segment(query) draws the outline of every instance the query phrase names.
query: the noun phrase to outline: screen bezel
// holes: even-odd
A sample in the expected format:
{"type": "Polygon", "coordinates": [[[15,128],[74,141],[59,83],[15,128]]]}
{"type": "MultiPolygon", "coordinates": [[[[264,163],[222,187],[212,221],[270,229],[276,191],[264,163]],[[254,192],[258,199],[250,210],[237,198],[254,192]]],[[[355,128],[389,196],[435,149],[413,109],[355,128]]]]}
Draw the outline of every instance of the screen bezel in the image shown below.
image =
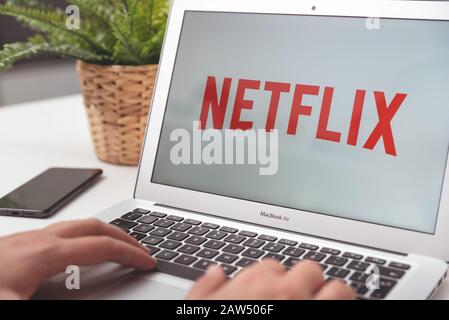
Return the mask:
{"type": "Polygon", "coordinates": [[[370,1],[307,1],[283,0],[274,2],[265,0],[249,1],[221,0],[174,0],[172,6],[152,104],[152,108],[141,160],[134,198],[150,200],[169,206],[205,213],[216,216],[249,222],[272,227],[389,250],[406,253],[410,252],[436,256],[449,260],[449,248],[444,245],[444,235],[449,233],[449,170],[446,170],[438,215],[434,234],[429,234],[331,216],[233,198],[153,183],[152,177],[171,81],[185,11],[201,11],[255,13],[358,17],[372,17],[423,20],[449,20],[449,3],[434,2],[370,1]],[[285,217],[289,220],[274,220],[260,216],[262,211],[285,217]],[[338,228],[334,227],[338,222],[338,228]]]}

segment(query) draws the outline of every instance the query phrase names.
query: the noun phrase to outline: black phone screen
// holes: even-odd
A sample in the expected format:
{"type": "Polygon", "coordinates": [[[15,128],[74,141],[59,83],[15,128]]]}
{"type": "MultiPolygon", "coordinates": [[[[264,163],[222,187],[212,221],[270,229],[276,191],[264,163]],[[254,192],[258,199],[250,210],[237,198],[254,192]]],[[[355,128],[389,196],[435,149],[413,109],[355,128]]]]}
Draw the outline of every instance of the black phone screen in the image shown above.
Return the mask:
{"type": "Polygon", "coordinates": [[[10,193],[0,200],[0,209],[17,209],[39,211],[44,211],[52,208],[90,181],[102,174],[101,170],[95,169],[82,169],[60,168],[50,168],[10,193]]]}

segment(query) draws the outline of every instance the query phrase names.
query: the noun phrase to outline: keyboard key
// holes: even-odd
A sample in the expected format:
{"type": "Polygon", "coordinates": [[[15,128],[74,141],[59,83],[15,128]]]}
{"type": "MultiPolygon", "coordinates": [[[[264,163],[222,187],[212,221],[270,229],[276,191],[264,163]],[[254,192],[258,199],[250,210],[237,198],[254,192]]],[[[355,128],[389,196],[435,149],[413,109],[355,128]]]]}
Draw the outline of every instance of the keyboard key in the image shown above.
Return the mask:
{"type": "Polygon", "coordinates": [[[146,209],[138,208],[137,208],[132,211],[139,214],[148,214],[152,211],[146,209]]]}
{"type": "Polygon", "coordinates": [[[205,236],[208,238],[219,240],[220,240],[227,236],[228,234],[225,232],[221,231],[217,231],[213,230],[215,231],[211,231],[205,236]]]}
{"type": "Polygon", "coordinates": [[[342,251],[330,248],[325,247],[321,249],[320,252],[333,255],[339,255],[341,252],[342,251]]]}
{"type": "Polygon", "coordinates": [[[276,252],[276,253],[281,251],[281,250],[285,248],[285,246],[277,243],[268,243],[261,249],[264,250],[272,252],[276,252]]]}
{"type": "Polygon", "coordinates": [[[351,261],[351,262],[347,267],[347,268],[359,271],[364,271],[369,267],[369,263],[367,263],[359,261],[351,261]]]}
{"type": "Polygon", "coordinates": [[[245,247],[238,245],[230,244],[228,245],[222,249],[225,252],[236,254],[240,253],[241,251],[245,249],[245,247]]]}
{"type": "Polygon", "coordinates": [[[182,223],[179,223],[175,224],[175,225],[171,227],[171,230],[182,232],[184,232],[191,228],[192,226],[188,224],[182,223]]]}
{"type": "Polygon", "coordinates": [[[303,249],[301,249],[293,247],[287,247],[282,253],[286,255],[288,255],[294,257],[299,257],[306,251],[303,249]]]}
{"type": "Polygon", "coordinates": [[[382,278],[379,279],[380,288],[375,290],[371,293],[371,298],[380,299],[384,299],[390,292],[396,284],[397,282],[393,280],[382,278]]]}
{"type": "Polygon", "coordinates": [[[204,270],[208,269],[211,265],[215,265],[218,263],[209,260],[205,260],[203,259],[194,264],[193,267],[204,270]]]}
{"type": "Polygon", "coordinates": [[[215,229],[219,228],[219,225],[211,223],[203,223],[202,226],[203,227],[211,229],[215,229]]]}
{"type": "Polygon", "coordinates": [[[199,247],[194,245],[186,244],[184,245],[178,249],[179,252],[188,254],[192,254],[199,250],[201,248],[199,247]]]}
{"type": "Polygon", "coordinates": [[[219,230],[224,232],[231,233],[235,233],[239,230],[238,229],[224,226],[219,229],[219,230]]]}
{"type": "Polygon", "coordinates": [[[242,245],[247,246],[254,248],[258,248],[265,244],[265,241],[259,239],[249,238],[251,239],[247,239],[244,243],[243,241],[242,245]]]}
{"type": "Polygon", "coordinates": [[[341,257],[335,256],[330,256],[325,262],[326,264],[330,264],[335,266],[339,266],[340,267],[346,264],[348,260],[349,259],[341,257]]]}
{"type": "Polygon", "coordinates": [[[134,238],[138,241],[142,240],[143,238],[147,237],[147,235],[142,233],[137,232],[133,232],[129,234],[130,236],[134,238]]]}
{"type": "Polygon", "coordinates": [[[344,279],[350,272],[349,270],[343,269],[336,267],[332,267],[326,274],[332,277],[340,278],[344,279]]]}
{"type": "Polygon", "coordinates": [[[146,248],[148,248],[150,251],[150,255],[154,255],[155,254],[162,249],[153,246],[147,245],[146,248]]]}
{"type": "Polygon", "coordinates": [[[386,260],[373,257],[368,257],[364,260],[367,262],[372,263],[379,265],[384,265],[386,262],[386,260]]]}
{"type": "Polygon", "coordinates": [[[188,233],[199,236],[201,236],[209,232],[210,230],[210,229],[203,227],[193,227],[188,233]]]}
{"type": "Polygon", "coordinates": [[[158,218],[150,216],[144,216],[138,220],[138,222],[147,224],[151,224],[158,220],[158,218]]]}
{"type": "Polygon", "coordinates": [[[120,218],[132,221],[139,219],[141,216],[142,218],[142,214],[139,214],[134,212],[131,212],[127,213],[120,218]]]}
{"type": "Polygon", "coordinates": [[[129,230],[120,228],[120,230],[128,234],[132,231],[129,230]]]}
{"type": "Polygon", "coordinates": [[[225,264],[221,264],[220,266],[223,270],[225,273],[225,274],[229,276],[230,275],[238,269],[236,267],[225,264]]]}
{"type": "Polygon", "coordinates": [[[197,225],[201,224],[201,221],[196,220],[192,219],[188,219],[184,220],[184,222],[185,223],[193,225],[197,225]]]}
{"type": "Polygon", "coordinates": [[[411,267],[410,265],[402,263],[392,261],[391,263],[390,261],[389,267],[390,267],[406,270],[410,269],[411,267]]]}
{"type": "Polygon", "coordinates": [[[238,235],[236,235],[230,234],[232,235],[228,235],[224,240],[224,241],[236,244],[238,244],[245,240],[246,238],[242,236],[238,235]]]}
{"type": "Polygon", "coordinates": [[[175,223],[172,221],[163,219],[161,220],[160,220],[152,224],[155,226],[163,228],[167,228],[173,225],[175,223]]]}
{"type": "Polygon", "coordinates": [[[380,288],[372,292],[371,297],[379,299],[384,299],[397,283],[395,280],[388,279],[384,278],[381,277],[379,280],[379,284],[380,288]]]}
{"type": "Polygon", "coordinates": [[[172,240],[167,240],[165,241],[159,245],[162,248],[166,249],[173,250],[180,246],[181,244],[181,242],[172,240]]]}
{"type": "Polygon", "coordinates": [[[326,259],[326,255],[322,253],[318,252],[311,251],[307,253],[303,258],[304,259],[316,262],[321,262],[325,257],[326,259]]]}
{"type": "Polygon", "coordinates": [[[366,283],[367,280],[369,276],[370,275],[365,273],[359,272],[355,272],[351,275],[350,280],[357,282],[359,282],[366,283]]]}
{"type": "Polygon", "coordinates": [[[215,260],[221,262],[231,264],[236,260],[238,259],[238,256],[230,254],[224,253],[220,254],[215,260]]]}
{"type": "Polygon", "coordinates": [[[210,259],[211,259],[216,256],[219,252],[215,250],[209,249],[203,249],[196,254],[196,255],[203,258],[210,259]]]}
{"type": "Polygon", "coordinates": [[[357,282],[351,282],[350,286],[351,286],[358,295],[364,295],[368,292],[368,288],[366,287],[365,283],[357,282]]]}
{"type": "Polygon", "coordinates": [[[329,266],[322,263],[317,264],[321,267],[322,271],[323,271],[327,270],[329,266]]]}
{"type": "Polygon", "coordinates": [[[157,217],[158,218],[163,218],[167,216],[166,214],[158,212],[151,212],[150,215],[153,216],[157,217]]]}
{"type": "Polygon", "coordinates": [[[352,259],[356,260],[360,260],[364,257],[362,255],[349,252],[345,252],[343,255],[343,257],[352,259]]]}
{"type": "Polygon", "coordinates": [[[204,274],[204,271],[180,264],[167,261],[163,260],[159,260],[156,266],[156,270],[168,274],[195,281],[204,274]]]}
{"type": "Polygon", "coordinates": [[[263,255],[264,253],[265,252],[260,250],[254,249],[248,249],[242,253],[242,257],[243,256],[256,259],[263,255]]]}
{"type": "Polygon", "coordinates": [[[178,255],[178,253],[171,251],[167,250],[163,250],[155,256],[156,258],[166,260],[171,260],[178,255]]]}
{"type": "Polygon", "coordinates": [[[402,277],[405,273],[406,272],[395,269],[385,267],[381,266],[377,266],[379,267],[380,275],[392,278],[398,279],[402,278],[402,277]]]}
{"type": "Polygon", "coordinates": [[[258,238],[261,240],[268,241],[272,242],[277,240],[277,238],[273,236],[265,235],[260,235],[258,238]]]}
{"type": "Polygon", "coordinates": [[[112,225],[125,229],[131,229],[139,224],[137,224],[137,223],[121,219],[116,219],[109,223],[112,225]]]}
{"type": "Polygon", "coordinates": [[[195,257],[183,254],[174,260],[174,262],[179,263],[185,265],[189,265],[193,263],[194,261],[199,260],[195,257]]]}
{"type": "Polygon", "coordinates": [[[207,239],[203,237],[197,236],[190,236],[185,242],[189,244],[199,245],[207,241],[207,239]]]}
{"type": "Polygon", "coordinates": [[[179,241],[181,241],[187,238],[188,236],[188,234],[180,232],[174,232],[168,236],[167,239],[179,241]]]}
{"type": "Polygon", "coordinates": [[[166,217],[166,219],[174,221],[179,222],[183,220],[184,220],[184,218],[174,215],[170,215],[166,217]]]}
{"type": "Polygon", "coordinates": [[[145,224],[141,224],[137,226],[132,230],[135,231],[145,233],[146,233],[154,229],[156,227],[149,225],[145,224]]]}
{"type": "Polygon", "coordinates": [[[291,258],[289,258],[283,262],[283,265],[289,268],[293,267],[295,265],[302,260],[299,259],[290,257],[291,258]]]}
{"type": "Polygon", "coordinates": [[[308,250],[312,250],[314,251],[318,249],[319,248],[318,246],[306,243],[302,243],[298,246],[301,248],[307,249],[308,250]]]}
{"type": "Polygon", "coordinates": [[[272,259],[276,260],[280,262],[283,260],[284,260],[285,256],[279,254],[273,253],[269,252],[271,253],[267,253],[263,258],[264,259],[272,259]]]}
{"type": "Polygon", "coordinates": [[[164,237],[172,232],[171,231],[171,230],[166,229],[162,228],[158,228],[150,232],[151,235],[159,236],[160,237],[164,237]]]}
{"type": "Polygon", "coordinates": [[[277,242],[281,244],[283,244],[289,246],[296,246],[298,243],[299,242],[287,239],[281,239],[277,242]]]}
{"type": "Polygon", "coordinates": [[[379,290],[375,290],[371,293],[370,297],[376,299],[384,299],[387,295],[390,292],[387,290],[377,289],[379,290]]]}
{"type": "Polygon", "coordinates": [[[379,283],[380,288],[388,289],[392,289],[397,283],[397,281],[390,279],[388,279],[381,277],[380,276],[379,283]]]}
{"type": "Polygon", "coordinates": [[[252,259],[246,258],[241,258],[240,260],[236,262],[236,266],[243,267],[241,268],[247,267],[252,264],[256,262],[257,261],[252,259]]]}
{"type": "Polygon", "coordinates": [[[165,239],[155,236],[149,236],[142,241],[145,244],[152,245],[156,245],[163,241],[165,239]]]}
{"type": "Polygon", "coordinates": [[[257,233],[248,231],[241,231],[240,230],[239,235],[247,237],[256,237],[257,235],[257,233]]]}
{"type": "Polygon", "coordinates": [[[215,240],[210,240],[204,244],[204,247],[217,250],[224,246],[226,243],[221,241],[215,240]]]}

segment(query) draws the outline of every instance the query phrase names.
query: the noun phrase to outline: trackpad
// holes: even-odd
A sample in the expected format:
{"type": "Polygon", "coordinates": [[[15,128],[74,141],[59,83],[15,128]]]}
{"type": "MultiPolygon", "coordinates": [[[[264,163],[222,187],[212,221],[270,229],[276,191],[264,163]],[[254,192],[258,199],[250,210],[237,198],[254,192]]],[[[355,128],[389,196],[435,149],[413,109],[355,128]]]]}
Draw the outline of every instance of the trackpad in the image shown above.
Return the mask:
{"type": "Polygon", "coordinates": [[[63,273],[51,279],[43,284],[39,289],[33,299],[139,299],[162,299],[166,300],[175,299],[184,299],[193,282],[169,275],[156,272],[141,273],[130,269],[126,269],[114,264],[105,264],[101,266],[88,268],[81,268],[79,285],[79,289],[67,289],[67,285],[68,275],[63,273]]]}

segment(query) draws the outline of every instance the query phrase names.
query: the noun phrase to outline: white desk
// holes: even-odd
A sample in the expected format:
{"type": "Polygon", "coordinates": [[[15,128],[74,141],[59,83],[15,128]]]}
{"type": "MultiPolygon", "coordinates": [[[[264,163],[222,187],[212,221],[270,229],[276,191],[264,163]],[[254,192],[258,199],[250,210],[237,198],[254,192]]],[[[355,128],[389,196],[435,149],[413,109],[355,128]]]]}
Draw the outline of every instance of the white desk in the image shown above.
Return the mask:
{"type": "MultiPolygon", "coordinates": [[[[0,196],[2,196],[47,168],[52,166],[101,168],[105,171],[103,180],[76,199],[51,218],[42,220],[7,217],[0,217],[0,236],[21,231],[41,228],[57,221],[78,219],[90,217],[101,210],[110,206],[117,202],[131,197],[138,168],[109,165],[98,160],[95,155],[90,139],[87,119],[80,95],[66,97],[12,106],[0,107],[0,196]]],[[[437,299],[449,299],[449,279],[437,295],[437,299]]]]}
{"type": "Polygon", "coordinates": [[[138,168],[111,165],[101,162],[96,158],[90,136],[87,119],[81,97],[77,95],[67,97],[12,106],[0,107],[0,196],[4,195],[49,167],[57,166],[68,167],[87,167],[100,168],[104,170],[103,179],[90,189],[65,207],[51,218],[43,220],[6,217],[0,217],[0,235],[4,235],[9,233],[43,227],[57,221],[79,219],[89,217],[121,200],[131,198],[138,168]]]}

